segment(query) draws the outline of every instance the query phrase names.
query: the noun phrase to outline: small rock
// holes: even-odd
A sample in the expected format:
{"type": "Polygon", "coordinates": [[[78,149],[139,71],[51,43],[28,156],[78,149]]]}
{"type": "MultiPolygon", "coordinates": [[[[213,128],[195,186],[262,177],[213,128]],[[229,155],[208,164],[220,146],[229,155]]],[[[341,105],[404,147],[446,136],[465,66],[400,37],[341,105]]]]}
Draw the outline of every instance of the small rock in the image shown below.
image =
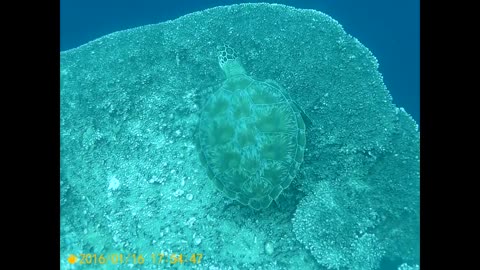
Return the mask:
{"type": "Polygon", "coordinates": [[[194,239],[194,243],[195,245],[199,245],[201,242],[201,238],[198,237],[194,239]]]}
{"type": "Polygon", "coordinates": [[[114,191],[118,189],[120,185],[120,184],[119,180],[115,177],[111,177],[109,180],[108,190],[110,190],[114,191]]]}
{"type": "Polygon", "coordinates": [[[180,189],[179,189],[174,192],[174,196],[177,197],[182,196],[184,193],[184,191],[180,189]]]}
{"type": "Polygon", "coordinates": [[[193,195],[191,194],[187,194],[186,197],[187,200],[191,201],[193,199],[193,195]]]}
{"type": "Polygon", "coordinates": [[[269,255],[273,254],[274,250],[273,243],[269,242],[268,241],[265,245],[265,250],[268,255],[269,255]]]}
{"type": "MultiPolygon", "coordinates": [[[[195,217],[191,217],[190,219],[189,217],[189,220],[185,222],[185,226],[186,225],[190,228],[192,227],[196,220],[196,219],[195,217]]],[[[193,237],[194,239],[195,237],[195,233],[193,237]]]]}

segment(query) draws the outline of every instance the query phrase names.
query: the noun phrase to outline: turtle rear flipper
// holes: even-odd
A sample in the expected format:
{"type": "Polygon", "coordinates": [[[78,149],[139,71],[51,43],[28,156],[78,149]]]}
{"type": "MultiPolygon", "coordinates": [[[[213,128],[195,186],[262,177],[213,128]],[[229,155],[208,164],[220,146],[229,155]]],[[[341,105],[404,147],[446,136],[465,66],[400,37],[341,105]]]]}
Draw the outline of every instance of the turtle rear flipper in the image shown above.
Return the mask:
{"type": "Polygon", "coordinates": [[[292,207],[295,208],[298,202],[296,198],[295,190],[292,188],[287,188],[274,200],[275,204],[279,209],[284,209],[282,210],[288,209],[292,207]]]}

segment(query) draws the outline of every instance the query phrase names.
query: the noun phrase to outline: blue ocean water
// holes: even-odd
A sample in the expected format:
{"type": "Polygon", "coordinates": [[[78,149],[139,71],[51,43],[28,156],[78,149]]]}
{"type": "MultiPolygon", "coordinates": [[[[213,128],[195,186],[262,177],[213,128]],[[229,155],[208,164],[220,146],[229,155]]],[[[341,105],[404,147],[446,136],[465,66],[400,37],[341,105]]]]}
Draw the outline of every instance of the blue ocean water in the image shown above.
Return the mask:
{"type": "Polygon", "coordinates": [[[380,72],[384,75],[384,80],[394,99],[396,105],[404,108],[420,124],[420,62],[419,58],[420,30],[420,7],[419,0],[392,1],[374,0],[359,1],[355,0],[327,0],[321,1],[297,0],[257,1],[213,0],[105,0],[101,1],[87,0],[61,0],[60,29],[60,50],[65,50],[74,48],[87,42],[112,32],[139,26],[173,19],[189,13],[220,5],[225,5],[246,2],[264,2],[279,3],[302,8],[316,9],[329,15],[341,23],[346,31],[358,39],[372,51],[380,63],[380,72]]]}

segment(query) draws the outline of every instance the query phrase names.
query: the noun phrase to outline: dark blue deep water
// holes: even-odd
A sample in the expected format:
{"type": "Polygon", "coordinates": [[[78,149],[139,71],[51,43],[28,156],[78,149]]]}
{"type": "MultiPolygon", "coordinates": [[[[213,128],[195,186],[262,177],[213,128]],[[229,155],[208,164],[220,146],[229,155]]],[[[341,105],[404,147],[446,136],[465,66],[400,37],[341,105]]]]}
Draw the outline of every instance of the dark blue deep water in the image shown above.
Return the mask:
{"type": "Polygon", "coordinates": [[[220,5],[225,5],[243,2],[275,2],[302,8],[309,8],[321,11],[329,15],[341,23],[346,31],[357,38],[372,51],[379,61],[384,80],[394,99],[395,104],[406,109],[418,123],[420,119],[419,98],[420,85],[419,72],[419,35],[420,7],[419,0],[388,1],[382,0],[367,0],[363,1],[353,0],[293,0],[259,1],[207,0],[97,0],[61,0],[60,49],[65,50],[73,48],[92,40],[115,31],[177,18],[188,13],[220,5]]]}

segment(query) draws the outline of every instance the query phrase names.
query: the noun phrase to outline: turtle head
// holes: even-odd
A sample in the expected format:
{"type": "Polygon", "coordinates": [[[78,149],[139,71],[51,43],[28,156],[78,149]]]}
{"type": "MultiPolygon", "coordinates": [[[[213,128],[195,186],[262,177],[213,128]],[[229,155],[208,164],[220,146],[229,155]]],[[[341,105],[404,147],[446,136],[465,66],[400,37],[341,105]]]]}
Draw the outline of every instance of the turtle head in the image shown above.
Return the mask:
{"type": "Polygon", "coordinates": [[[220,49],[218,53],[218,58],[219,64],[222,69],[225,73],[227,78],[229,78],[238,75],[242,75],[247,74],[245,70],[242,66],[238,58],[238,56],[234,49],[227,45],[223,45],[220,49]]]}

